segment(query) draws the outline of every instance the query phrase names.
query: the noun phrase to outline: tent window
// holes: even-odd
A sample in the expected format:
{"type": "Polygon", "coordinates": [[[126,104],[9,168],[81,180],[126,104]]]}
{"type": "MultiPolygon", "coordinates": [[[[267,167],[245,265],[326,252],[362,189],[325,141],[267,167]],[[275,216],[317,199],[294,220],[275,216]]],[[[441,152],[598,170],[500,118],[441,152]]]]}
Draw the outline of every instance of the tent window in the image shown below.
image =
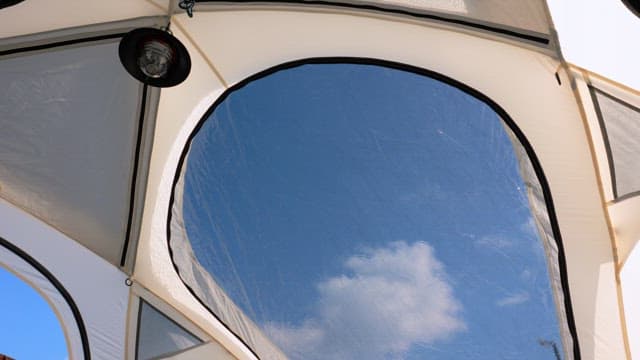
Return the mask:
{"type": "Polygon", "coordinates": [[[0,266],[0,358],[4,355],[16,359],[67,359],[67,349],[65,337],[60,323],[54,312],[45,299],[28,284],[0,266]]]}
{"type": "Polygon", "coordinates": [[[141,89],[140,84],[125,72],[118,58],[118,43],[116,39],[107,42],[89,43],[80,46],[51,48],[43,52],[27,52],[0,57],[0,196],[36,216],[115,264],[119,264],[124,242],[129,214],[129,204],[139,116],[138,112],[141,89]]]}
{"type": "Polygon", "coordinates": [[[146,302],[141,300],[139,312],[136,360],[147,360],[167,356],[192,347],[201,344],[201,340],[152,306],[146,302]]]}
{"type": "Polygon", "coordinates": [[[614,194],[615,198],[629,197],[637,194],[640,190],[640,162],[637,158],[640,154],[640,118],[640,109],[608,94],[598,89],[592,87],[591,92],[598,114],[601,128],[607,150],[614,194]]]}
{"type": "Polygon", "coordinates": [[[193,137],[175,186],[170,227],[170,246],[180,276],[206,306],[262,358],[325,359],[553,358],[554,347],[570,358],[572,349],[563,304],[556,244],[540,186],[524,149],[490,106],[454,86],[417,73],[375,64],[306,64],[277,71],[242,85],[222,98],[193,137]]]}

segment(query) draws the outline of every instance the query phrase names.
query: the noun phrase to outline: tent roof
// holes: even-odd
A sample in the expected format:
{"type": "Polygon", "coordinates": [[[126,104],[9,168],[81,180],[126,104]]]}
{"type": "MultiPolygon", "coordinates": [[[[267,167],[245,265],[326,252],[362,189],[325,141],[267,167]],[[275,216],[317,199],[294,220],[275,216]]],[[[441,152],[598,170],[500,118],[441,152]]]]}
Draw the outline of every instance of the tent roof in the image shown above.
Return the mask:
{"type": "MultiPolygon", "coordinates": [[[[640,20],[621,1],[498,1],[448,0],[412,1],[198,1],[193,19],[177,7],[178,1],[158,0],[71,1],[28,0],[0,10],[0,79],[6,85],[0,98],[0,193],[3,212],[21,212],[51,226],[58,242],[70,238],[92,252],[101,263],[94,268],[111,267],[118,275],[111,278],[114,283],[129,275],[186,317],[238,358],[255,356],[187,290],[173,268],[167,245],[167,217],[179,160],[192,131],[221,94],[258,73],[289,62],[322,57],[340,57],[378,59],[426,69],[464,84],[501,107],[528,139],[546,176],[566,255],[566,270],[582,357],[591,359],[626,358],[640,347],[634,340],[639,319],[625,315],[625,305],[631,301],[620,278],[621,270],[640,272],[637,262],[626,263],[640,236],[640,201],[637,171],[640,95],[640,48],[630,45],[640,29],[640,20]],[[148,26],[160,28],[170,23],[173,34],[186,45],[192,60],[192,73],[182,85],[161,90],[139,85],[120,68],[115,49],[118,39],[130,29],[148,26]]],[[[51,265],[64,261],[58,251],[39,252],[37,244],[8,229],[13,226],[4,219],[0,223],[0,237],[12,237],[51,265]]],[[[57,276],[65,276],[78,292],[82,279],[59,266],[57,276]]]]}

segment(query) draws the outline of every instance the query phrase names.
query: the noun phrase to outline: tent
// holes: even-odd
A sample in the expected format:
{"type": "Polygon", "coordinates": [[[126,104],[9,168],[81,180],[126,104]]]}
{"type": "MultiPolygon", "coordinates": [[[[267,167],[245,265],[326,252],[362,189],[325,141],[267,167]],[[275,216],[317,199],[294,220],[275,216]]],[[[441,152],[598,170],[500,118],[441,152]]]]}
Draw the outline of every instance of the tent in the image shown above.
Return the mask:
{"type": "Polygon", "coordinates": [[[483,1],[467,0],[205,1],[141,0],[86,1],[0,0],[0,245],[0,263],[38,290],[48,300],[64,329],[70,359],[168,358],[283,359],[289,356],[239,307],[193,254],[182,210],[184,181],[191,143],[217,104],[239,89],[279,71],[306,64],[337,63],[366,63],[403,69],[442,80],[489,105],[508,125],[523,177],[538,234],[544,243],[564,359],[640,359],[640,252],[639,248],[640,174],[640,74],[637,70],[640,52],[632,41],[640,29],[637,1],[483,1]],[[126,73],[118,57],[119,41],[136,28],[168,29],[172,33],[186,47],[192,63],[188,79],[175,87],[159,88],[143,84],[126,73]]]}

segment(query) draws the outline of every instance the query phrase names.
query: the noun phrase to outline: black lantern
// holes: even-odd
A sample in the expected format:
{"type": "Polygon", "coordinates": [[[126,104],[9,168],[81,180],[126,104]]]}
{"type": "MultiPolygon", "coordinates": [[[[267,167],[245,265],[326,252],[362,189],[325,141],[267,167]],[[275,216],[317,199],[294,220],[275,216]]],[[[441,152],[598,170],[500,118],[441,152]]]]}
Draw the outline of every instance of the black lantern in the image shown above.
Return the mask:
{"type": "Polygon", "coordinates": [[[122,38],[119,45],[119,54],[120,60],[127,71],[136,79],[148,85],[158,87],[169,87],[177,85],[184,81],[189,74],[191,66],[190,56],[182,43],[168,32],[153,28],[139,28],[131,31],[122,38]]]}

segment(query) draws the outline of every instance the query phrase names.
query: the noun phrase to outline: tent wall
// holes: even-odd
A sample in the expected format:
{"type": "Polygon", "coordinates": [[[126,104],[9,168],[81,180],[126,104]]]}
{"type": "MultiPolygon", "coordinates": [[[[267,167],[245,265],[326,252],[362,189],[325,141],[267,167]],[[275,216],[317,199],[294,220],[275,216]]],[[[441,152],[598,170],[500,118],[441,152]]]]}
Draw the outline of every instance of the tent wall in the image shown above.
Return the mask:
{"type": "MultiPolygon", "coordinates": [[[[76,305],[83,320],[89,345],[91,359],[111,359],[123,356],[126,325],[127,303],[130,289],[125,283],[126,275],[112,265],[61,233],[4,201],[0,201],[0,237],[28,254],[59,281],[76,305]]],[[[90,359],[83,356],[83,349],[78,343],[81,337],[77,323],[69,314],[70,310],[61,303],[59,294],[51,288],[50,284],[42,281],[42,276],[23,264],[14,262],[8,263],[3,254],[2,264],[36,287],[59,312],[63,328],[70,344],[70,359],[90,359]]]]}
{"type": "Polygon", "coordinates": [[[635,246],[621,272],[621,283],[624,302],[626,304],[625,311],[627,330],[627,334],[629,341],[630,350],[632,359],[636,359],[640,358],[640,307],[636,305],[640,303],[640,276],[640,246],[635,246]]]}
{"type": "Polygon", "coordinates": [[[550,186],[567,256],[567,270],[582,359],[625,358],[625,353],[613,256],[608,228],[584,124],[566,73],[555,74],[561,63],[540,53],[494,41],[398,18],[369,16],[360,17],[348,12],[333,9],[322,12],[307,12],[295,7],[287,10],[280,7],[278,12],[256,9],[198,12],[192,20],[181,14],[173,18],[174,34],[186,44],[194,62],[194,69],[188,80],[180,86],[164,91],[161,97],[147,199],[136,272],[137,280],[191,318],[215,337],[236,356],[247,359],[252,357],[192,296],[173,271],[166,243],[166,224],[170,192],[179,156],[193,127],[224,89],[260,71],[285,62],[313,57],[344,56],[382,59],[429,69],[462,82],[483,93],[505,109],[528,138],[538,156],[550,186]]]}
{"type": "MultiPolygon", "coordinates": [[[[606,79],[580,68],[572,67],[571,72],[575,80],[577,97],[583,106],[585,119],[594,154],[594,161],[600,176],[603,193],[603,202],[608,218],[612,240],[611,244],[614,254],[619,297],[619,305],[629,352],[633,355],[640,345],[637,334],[640,323],[637,313],[637,305],[640,294],[636,285],[637,279],[631,274],[636,274],[640,265],[640,258],[637,254],[640,237],[640,225],[637,220],[640,213],[640,197],[636,191],[625,194],[614,191],[616,184],[614,178],[616,161],[621,161],[611,153],[612,141],[619,141],[623,146],[619,152],[626,155],[625,161],[629,162],[627,168],[635,168],[640,152],[637,148],[639,118],[636,110],[640,104],[640,93],[634,90],[606,79]],[[611,137],[607,132],[607,119],[618,121],[617,137],[611,137]],[[598,97],[604,97],[612,106],[608,109],[600,106],[598,97]]],[[[635,180],[635,173],[627,177],[635,180]]]]}

